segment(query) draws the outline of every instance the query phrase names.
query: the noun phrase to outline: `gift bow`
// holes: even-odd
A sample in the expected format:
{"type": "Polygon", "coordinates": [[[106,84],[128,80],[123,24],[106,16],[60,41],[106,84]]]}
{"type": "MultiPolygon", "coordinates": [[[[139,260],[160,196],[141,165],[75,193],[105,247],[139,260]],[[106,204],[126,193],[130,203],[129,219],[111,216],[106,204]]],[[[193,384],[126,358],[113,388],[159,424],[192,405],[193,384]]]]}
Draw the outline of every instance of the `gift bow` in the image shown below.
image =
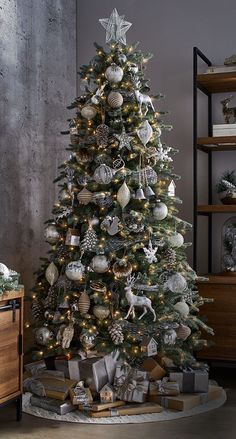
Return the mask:
{"type": "Polygon", "coordinates": [[[169,379],[168,377],[164,377],[162,380],[158,380],[157,379],[156,384],[158,391],[158,392],[163,393],[165,393],[166,392],[165,385],[168,381],[169,379]]]}
{"type": "Polygon", "coordinates": [[[146,378],[143,376],[138,376],[138,371],[134,370],[130,370],[127,375],[124,374],[117,378],[116,377],[115,384],[115,389],[118,394],[122,397],[123,397],[126,392],[133,392],[134,390],[139,391],[141,392],[145,390],[145,386],[146,378]]]}

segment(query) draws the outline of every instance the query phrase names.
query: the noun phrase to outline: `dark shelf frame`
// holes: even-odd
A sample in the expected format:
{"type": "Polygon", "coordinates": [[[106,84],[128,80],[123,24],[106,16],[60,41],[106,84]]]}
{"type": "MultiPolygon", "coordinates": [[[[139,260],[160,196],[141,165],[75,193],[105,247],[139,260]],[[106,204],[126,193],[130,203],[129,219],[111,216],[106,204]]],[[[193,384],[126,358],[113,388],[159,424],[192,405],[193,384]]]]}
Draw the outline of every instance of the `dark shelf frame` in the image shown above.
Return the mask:
{"type": "Polygon", "coordinates": [[[197,248],[198,226],[198,215],[206,215],[208,219],[208,272],[212,273],[212,228],[213,214],[218,213],[226,213],[233,212],[235,208],[231,206],[218,208],[212,205],[212,153],[220,151],[236,151],[236,136],[212,137],[212,94],[232,91],[236,91],[236,72],[230,72],[215,74],[198,74],[199,61],[205,63],[208,67],[212,65],[211,61],[196,47],[193,48],[193,149],[193,176],[194,192],[193,197],[194,201],[193,236],[193,267],[197,271],[197,248]],[[202,151],[207,154],[208,162],[208,204],[204,206],[206,210],[202,210],[198,204],[198,183],[197,179],[198,161],[198,151],[202,151]],[[207,98],[208,109],[207,116],[207,137],[199,138],[197,134],[198,126],[198,93],[200,90],[207,98]]]}

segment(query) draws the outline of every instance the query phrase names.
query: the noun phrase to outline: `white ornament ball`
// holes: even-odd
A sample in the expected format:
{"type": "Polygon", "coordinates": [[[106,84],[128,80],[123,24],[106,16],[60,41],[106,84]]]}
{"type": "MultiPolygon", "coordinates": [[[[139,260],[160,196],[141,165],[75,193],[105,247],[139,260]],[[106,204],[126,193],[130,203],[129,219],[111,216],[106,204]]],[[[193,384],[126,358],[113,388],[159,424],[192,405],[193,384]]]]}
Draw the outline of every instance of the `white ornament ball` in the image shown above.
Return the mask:
{"type": "Polygon", "coordinates": [[[183,276],[179,273],[177,273],[172,275],[171,275],[165,284],[165,288],[168,289],[174,293],[182,293],[187,287],[187,282],[183,276]]]}
{"type": "Polygon", "coordinates": [[[0,275],[2,275],[4,279],[6,279],[10,277],[10,272],[6,265],[2,263],[0,263],[0,275]]]}
{"type": "Polygon", "coordinates": [[[179,312],[182,316],[186,318],[188,316],[189,312],[189,307],[185,301],[184,300],[177,302],[174,306],[175,310],[179,312]]]}
{"type": "Polygon", "coordinates": [[[107,80],[111,83],[118,83],[122,80],[123,76],[123,69],[115,64],[113,64],[107,68],[105,72],[105,76],[107,80]]]}
{"type": "Polygon", "coordinates": [[[85,118],[89,120],[94,118],[96,116],[97,112],[97,111],[93,106],[89,105],[84,107],[83,107],[81,111],[81,115],[85,118]]]}
{"type": "Polygon", "coordinates": [[[156,205],[153,209],[153,214],[154,218],[158,220],[162,220],[165,219],[168,214],[168,209],[165,203],[160,202],[156,204],[156,205]]]}
{"type": "Polygon", "coordinates": [[[57,229],[55,225],[53,224],[51,224],[46,227],[44,235],[46,241],[51,244],[56,244],[60,237],[60,234],[57,229]]]}
{"type": "Polygon", "coordinates": [[[73,261],[69,263],[66,268],[66,275],[68,278],[69,279],[73,281],[81,280],[85,271],[85,268],[81,261],[73,261]]]}
{"type": "Polygon", "coordinates": [[[177,335],[175,331],[176,330],[170,329],[169,330],[168,329],[164,335],[164,343],[168,345],[174,345],[176,341],[177,335]]]}
{"type": "Polygon", "coordinates": [[[123,102],[123,96],[118,92],[113,91],[109,93],[107,100],[110,107],[116,109],[122,106],[123,102]]]}
{"type": "Polygon", "coordinates": [[[91,265],[92,270],[98,273],[104,273],[108,271],[109,267],[109,262],[106,256],[104,255],[97,255],[93,257],[90,265],[91,265]]]}
{"type": "Polygon", "coordinates": [[[184,238],[182,234],[178,233],[175,233],[175,234],[169,237],[168,239],[171,246],[174,247],[178,248],[182,246],[184,242],[184,238]]]}

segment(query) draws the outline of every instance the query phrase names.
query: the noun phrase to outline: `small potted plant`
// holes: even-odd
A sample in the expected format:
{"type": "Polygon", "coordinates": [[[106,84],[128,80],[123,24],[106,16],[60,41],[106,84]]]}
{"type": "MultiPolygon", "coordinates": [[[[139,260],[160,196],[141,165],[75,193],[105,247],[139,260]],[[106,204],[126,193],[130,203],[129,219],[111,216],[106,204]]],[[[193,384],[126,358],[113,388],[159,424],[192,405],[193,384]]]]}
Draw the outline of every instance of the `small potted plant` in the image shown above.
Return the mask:
{"type": "Polygon", "coordinates": [[[219,198],[223,204],[236,204],[236,179],[235,172],[234,170],[232,171],[226,171],[222,176],[219,182],[216,187],[217,192],[219,196],[219,198]]]}

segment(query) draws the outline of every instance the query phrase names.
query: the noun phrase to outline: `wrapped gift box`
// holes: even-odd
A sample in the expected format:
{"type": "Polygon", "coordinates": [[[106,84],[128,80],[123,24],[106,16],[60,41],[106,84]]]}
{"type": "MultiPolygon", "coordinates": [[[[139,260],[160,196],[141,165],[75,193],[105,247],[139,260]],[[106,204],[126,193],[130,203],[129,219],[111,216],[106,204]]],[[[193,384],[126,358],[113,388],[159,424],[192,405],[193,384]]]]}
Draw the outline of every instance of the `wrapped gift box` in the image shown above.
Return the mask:
{"type": "Polygon", "coordinates": [[[209,380],[209,376],[208,371],[203,369],[179,370],[176,368],[170,369],[169,370],[169,375],[170,381],[175,381],[179,383],[180,392],[187,393],[197,393],[208,392],[209,380]]]}
{"type": "Polygon", "coordinates": [[[30,399],[31,405],[42,408],[46,410],[51,411],[60,415],[64,415],[76,409],[69,400],[61,402],[61,401],[50,398],[45,397],[41,397],[33,395],[32,395],[30,399]]]}
{"type": "Polygon", "coordinates": [[[92,391],[99,392],[105,384],[113,382],[117,363],[115,359],[111,355],[107,355],[101,358],[97,357],[89,358],[83,360],[79,362],[79,368],[80,380],[83,380],[87,386],[89,386],[92,391]]]}
{"type": "Polygon", "coordinates": [[[70,378],[68,366],[68,359],[62,358],[55,358],[55,363],[54,361],[55,367],[55,369],[64,373],[65,378],[70,378]]]}
{"type": "Polygon", "coordinates": [[[68,361],[68,369],[69,377],[70,379],[74,379],[78,381],[82,380],[81,379],[80,373],[79,364],[82,360],[80,356],[76,356],[68,361]]]}
{"type": "Polygon", "coordinates": [[[145,403],[143,404],[136,405],[130,404],[126,406],[125,406],[114,408],[110,410],[108,410],[97,412],[92,412],[91,411],[90,416],[94,418],[109,417],[125,415],[132,415],[150,413],[158,413],[162,411],[163,410],[161,406],[157,404],[151,403],[145,403]]]}
{"type": "Polygon", "coordinates": [[[123,365],[118,365],[116,369],[114,380],[114,387],[116,392],[116,396],[120,399],[124,401],[135,402],[142,403],[146,401],[147,397],[148,389],[149,385],[149,381],[147,372],[142,371],[128,367],[123,368],[123,365]]]}
{"type": "Polygon", "coordinates": [[[157,361],[152,358],[148,358],[142,363],[141,368],[141,369],[147,372],[148,372],[149,378],[152,380],[159,380],[163,378],[166,374],[165,368],[164,370],[157,361]]]}
{"type": "Polygon", "coordinates": [[[179,395],[180,391],[178,382],[169,381],[168,377],[165,377],[161,380],[159,380],[154,382],[150,382],[149,387],[149,395],[169,396],[175,396],[179,395]]]}
{"type": "Polygon", "coordinates": [[[191,394],[189,393],[181,394],[178,396],[167,396],[149,395],[148,398],[149,401],[158,403],[162,406],[166,408],[181,411],[187,410],[205,403],[211,400],[217,399],[221,397],[223,391],[222,387],[210,385],[207,393],[195,393],[191,394]]]}

